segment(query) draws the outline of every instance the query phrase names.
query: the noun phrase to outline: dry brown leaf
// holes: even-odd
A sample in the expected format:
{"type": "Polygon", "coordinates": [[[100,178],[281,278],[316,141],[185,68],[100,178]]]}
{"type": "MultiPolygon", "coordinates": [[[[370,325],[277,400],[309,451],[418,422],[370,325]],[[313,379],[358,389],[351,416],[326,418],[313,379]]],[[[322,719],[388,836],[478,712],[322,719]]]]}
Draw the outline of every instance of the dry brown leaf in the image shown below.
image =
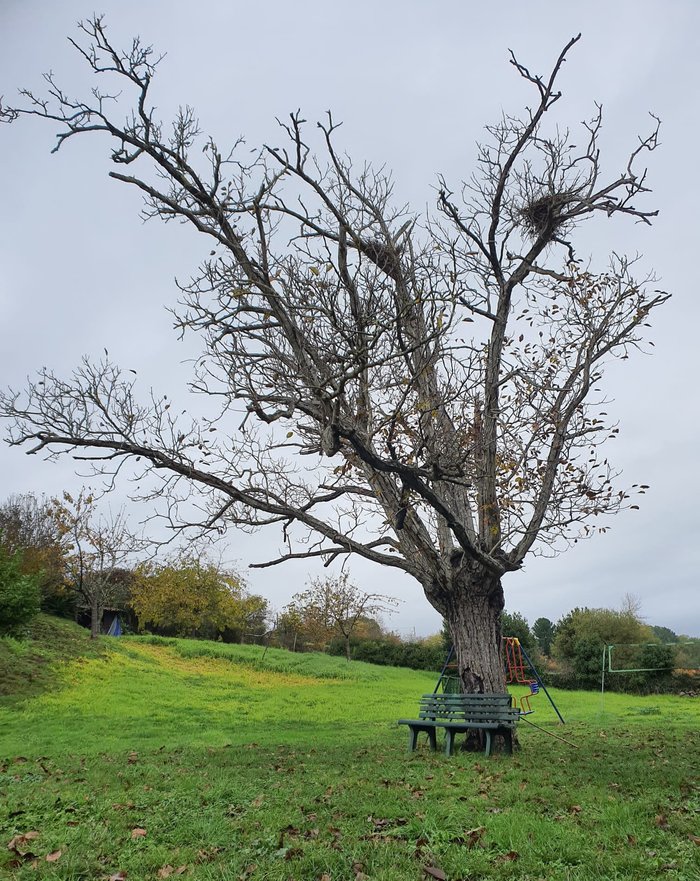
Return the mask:
{"type": "Polygon", "coordinates": [[[127,873],[123,871],[118,871],[109,877],[109,881],[124,881],[127,877],[127,873]]]}
{"type": "Polygon", "coordinates": [[[259,807],[263,804],[264,798],[262,794],[257,797],[251,803],[253,807],[259,807]]]}
{"type": "Polygon", "coordinates": [[[173,874],[174,870],[173,866],[168,864],[160,868],[157,873],[157,878],[166,878],[173,874]]]}
{"type": "Polygon", "coordinates": [[[197,852],[196,863],[205,863],[214,860],[217,854],[221,852],[224,849],[218,846],[216,846],[206,849],[202,849],[197,852]]]}
{"type": "Polygon", "coordinates": [[[328,873],[323,873],[321,877],[320,876],[320,881],[331,881],[331,875],[328,873]]]}
{"type": "Polygon", "coordinates": [[[46,862],[57,862],[60,858],[62,854],[62,850],[58,850],[48,854],[45,858],[46,862]]]}
{"type": "Polygon", "coordinates": [[[146,829],[139,827],[135,827],[131,833],[131,838],[134,839],[141,837],[146,837],[147,833],[146,829]]]}
{"type": "Polygon", "coordinates": [[[188,868],[189,867],[185,864],[176,868],[174,872],[174,875],[178,876],[184,874],[187,870],[188,868]]]}
{"type": "Polygon", "coordinates": [[[138,753],[135,751],[131,751],[128,755],[127,759],[127,763],[130,764],[135,764],[138,760],[138,753]]]}
{"type": "Polygon", "coordinates": [[[700,845],[700,836],[698,836],[691,834],[690,836],[689,834],[689,838],[695,845],[700,845]]]}
{"type": "Polygon", "coordinates": [[[364,872],[364,864],[358,861],[354,861],[352,864],[352,870],[355,876],[355,881],[365,881],[369,878],[364,872]]]}
{"type": "Polygon", "coordinates": [[[660,814],[655,816],[655,822],[654,820],[656,826],[662,829],[668,829],[669,827],[668,818],[664,814],[660,814]]]}
{"type": "Polygon", "coordinates": [[[520,858],[520,854],[515,851],[511,851],[498,857],[497,859],[502,862],[506,862],[515,861],[520,858]]]}
{"type": "MultiPolygon", "coordinates": [[[[29,843],[39,836],[39,831],[32,830],[26,833],[14,836],[7,844],[7,849],[23,860],[32,860],[36,855],[30,851],[29,843]]],[[[17,864],[22,865],[21,862],[17,864]]]]}
{"type": "Polygon", "coordinates": [[[444,871],[438,867],[432,866],[423,866],[423,872],[429,877],[434,878],[439,880],[437,881],[446,881],[446,875],[444,871]]]}

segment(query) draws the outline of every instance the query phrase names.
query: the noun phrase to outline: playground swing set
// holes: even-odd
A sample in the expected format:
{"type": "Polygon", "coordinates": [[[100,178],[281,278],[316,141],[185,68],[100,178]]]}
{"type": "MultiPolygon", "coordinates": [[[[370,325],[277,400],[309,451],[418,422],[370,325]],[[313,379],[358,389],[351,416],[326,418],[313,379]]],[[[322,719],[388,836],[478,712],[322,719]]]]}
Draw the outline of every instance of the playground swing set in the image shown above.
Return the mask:
{"type": "MultiPolygon", "coordinates": [[[[542,691],[545,694],[562,724],[566,723],[535,666],[517,637],[503,637],[502,641],[506,679],[506,685],[524,685],[530,690],[519,699],[520,717],[526,717],[534,712],[529,699],[537,695],[542,691]]],[[[457,664],[453,662],[454,647],[451,646],[434,690],[436,694],[441,687],[443,692],[460,692],[460,687],[459,679],[455,674],[457,664]]]]}

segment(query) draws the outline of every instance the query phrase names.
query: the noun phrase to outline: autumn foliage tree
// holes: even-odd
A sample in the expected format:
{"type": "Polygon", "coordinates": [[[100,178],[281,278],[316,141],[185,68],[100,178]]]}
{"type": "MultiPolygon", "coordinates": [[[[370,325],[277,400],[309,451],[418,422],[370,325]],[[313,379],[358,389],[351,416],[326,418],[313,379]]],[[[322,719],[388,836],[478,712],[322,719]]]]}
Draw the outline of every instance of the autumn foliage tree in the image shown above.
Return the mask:
{"type": "Polygon", "coordinates": [[[11,442],[37,452],[78,454],[105,471],[133,461],[138,476],[162,479],[162,492],[174,500],[184,484],[202,495],[204,528],[279,526],[284,549],[260,565],[318,556],[329,562],[351,553],[412,575],[449,625],[464,690],[503,691],[500,647],[503,584],[537,548],[555,551],[596,530],[601,518],[633,505],[604,449],[618,430],[599,389],[607,364],[640,348],[651,313],[668,298],[634,261],[617,252],[590,260],[578,256],[575,237],[584,220],[619,218],[649,224],[656,212],[640,203],[648,189],[643,156],[657,147],[658,122],[634,142],[618,174],[607,174],[601,160],[603,110],[597,105],[575,138],[555,116],[561,98],[556,80],[578,37],[566,44],[546,76],[537,75],[512,55],[512,67],[532,93],[521,115],[507,114],[488,127],[473,169],[462,182],[440,179],[436,209],[420,216],[394,200],[392,178],[383,170],[352,162],[338,145],[338,124],[330,113],[313,128],[296,112],[281,125],[280,142],[254,151],[240,141],[224,149],[202,133],[194,110],[182,107],[170,126],[160,122],[150,96],[159,58],[138,39],[123,51],[111,44],[101,17],[80,25],[82,41],[73,42],[95,80],[86,97],[69,95],[49,73],[46,96],[24,91],[20,104],[1,108],[5,121],[36,117],[57,127],[56,150],[76,136],[99,134],[111,142],[112,178],[142,191],[145,217],[185,221],[210,241],[211,255],[182,291],[178,327],[201,337],[204,350],[193,381],[197,391],[223,404],[219,422],[177,420],[160,394],[140,397],[133,376],[108,362],[83,362],[68,379],[43,370],[24,392],[5,392],[0,410],[11,422],[11,442]]]}
{"type": "Polygon", "coordinates": [[[55,503],[51,500],[28,493],[10,495],[0,506],[0,546],[10,555],[19,553],[20,566],[22,574],[35,577],[39,586],[42,606],[46,611],[68,615],[73,613],[74,597],[67,582],[67,539],[56,517],[55,503]]]}
{"type": "Polygon", "coordinates": [[[40,602],[39,576],[28,574],[22,571],[22,556],[21,551],[10,552],[0,543],[0,635],[17,634],[39,612],[40,602]]]}
{"type": "Polygon", "coordinates": [[[263,597],[246,593],[241,577],[232,572],[223,570],[209,561],[197,558],[179,557],[162,565],[142,564],[137,568],[135,581],[131,594],[131,604],[137,614],[141,628],[152,627],[171,635],[215,638],[228,631],[242,639],[248,634],[259,636],[264,632],[267,604],[263,597]]]}

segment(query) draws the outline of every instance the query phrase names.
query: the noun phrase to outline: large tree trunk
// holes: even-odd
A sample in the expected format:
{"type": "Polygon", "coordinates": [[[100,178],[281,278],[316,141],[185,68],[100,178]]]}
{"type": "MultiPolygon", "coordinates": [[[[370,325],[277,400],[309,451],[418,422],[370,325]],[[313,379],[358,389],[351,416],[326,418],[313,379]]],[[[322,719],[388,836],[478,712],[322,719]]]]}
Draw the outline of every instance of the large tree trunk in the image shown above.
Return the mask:
{"type": "Polygon", "coordinates": [[[499,578],[482,574],[473,574],[452,584],[444,599],[444,613],[451,634],[462,692],[468,693],[502,693],[506,691],[505,678],[501,647],[501,615],[504,605],[503,592],[499,578]]]}

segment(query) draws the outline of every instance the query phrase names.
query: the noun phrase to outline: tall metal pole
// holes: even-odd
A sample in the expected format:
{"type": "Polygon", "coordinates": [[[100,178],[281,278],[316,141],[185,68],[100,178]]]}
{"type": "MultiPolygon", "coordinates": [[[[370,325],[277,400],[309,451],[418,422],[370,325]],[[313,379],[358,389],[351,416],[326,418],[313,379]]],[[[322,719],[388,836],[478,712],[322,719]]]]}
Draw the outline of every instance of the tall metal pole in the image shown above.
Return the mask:
{"type": "Polygon", "coordinates": [[[454,650],[454,645],[451,645],[447,658],[444,664],[434,690],[433,694],[436,694],[445,673],[451,660],[454,650]]]}
{"type": "Polygon", "coordinates": [[[521,642],[520,647],[522,654],[533,673],[539,685],[544,691],[562,724],[566,723],[540,676],[536,668],[523,647],[521,642]]]}

